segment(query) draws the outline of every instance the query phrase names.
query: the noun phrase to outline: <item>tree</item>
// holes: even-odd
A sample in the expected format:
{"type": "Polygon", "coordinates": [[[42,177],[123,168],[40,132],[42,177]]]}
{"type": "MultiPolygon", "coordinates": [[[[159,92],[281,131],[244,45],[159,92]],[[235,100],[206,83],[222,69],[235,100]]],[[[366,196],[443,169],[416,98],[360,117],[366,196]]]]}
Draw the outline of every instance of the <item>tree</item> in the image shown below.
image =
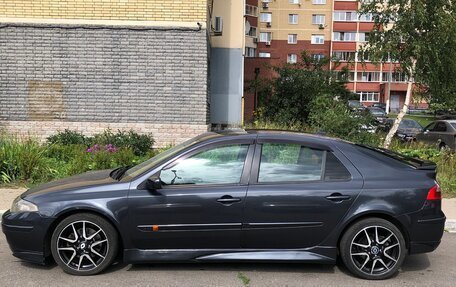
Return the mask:
{"type": "Polygon", "coordinates": [[[360,50],[368,53],[371,59],[377,62],[384,62],[387,58],[397,60],[400,64],[400,70],[408,75],[408,84],[405,102],[385,140],[384,147],[388,148],[397,129],[410,104],[412,89],[415,83],[431,103],[454,105],[456,92],[456,37],[454,7],[451,0],[370,0],[361,6],[360,13],[366,14],[373,13],[374,27],[369,36],[368,44],[360,50]]]}
{"type": "MultiPolygon", "coordinates": [[[[335,72],[328,69],[330,59],[315,59],[303,51],[301,61],[295,64],[287,64],[272,68],[278,76],[271,80],[268,84],[262,86],[271,94],[265,99],[260,99],[262,118],[268,121],[272,121],[280,124],[304,126],[308,121],[309,115],[312,109],[312,101],[320,96],[325,96],[333,99],[337,98],[345,102],[354,95],[346,89],[344,81],[336,81],[335,72]]],[[[342,79],[346,70],[341,72],[342,79]]]]}

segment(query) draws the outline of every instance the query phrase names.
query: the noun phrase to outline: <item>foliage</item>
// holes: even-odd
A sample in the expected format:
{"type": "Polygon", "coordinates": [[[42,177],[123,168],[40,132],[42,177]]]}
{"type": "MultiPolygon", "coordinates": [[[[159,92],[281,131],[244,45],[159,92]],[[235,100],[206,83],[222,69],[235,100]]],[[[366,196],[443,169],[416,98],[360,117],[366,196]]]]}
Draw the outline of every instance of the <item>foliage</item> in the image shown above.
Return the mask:
{"type": "Polygon", "coordinates": [[[70,145],[87,145],[90,143],[90,139],[82,134],[76,131],[72,131],[66,128],[63,132],[59,132],[55,134],[50,136],[46,139],[49,144],[70,145]]]}
{"type": "Polygon", "coordinates": [[[421,84],[417,91],[425,95],[432,104],[442,104],[448,107],[456,107],[456,32],[455,28],[456,20],[454,16],[455,6],[452,1],[442,0],[372,0],[363,4],[360,12],[365,14],[374,12],[374,29],[370,32],[368,44],[361,50],[368,53],[371,60],[381,62],[389,57],[400,62],[400,70],[409,73],[409,77],[421,84]],[[415,60],[417,65],[412,65],[415,60]]]}
{"type": "Polygon", "coordinates": [[[50,144],[54,144],[66,146],[69,145],[84,145],[90,149],[95,147],[95,149],[100,148],[100,146],[104,146],[112,151],[119,148],[124,148],[131,149],[136,156],[145,156],[152,148],[154,141],[152,136],[150,135],[139,134],[131,130],[127,132],[119,130],[115,133],[108,129],[103,132],[92,137],[85,136],[79,132],[66,129],[62,132],[59,132],[47,138],[47,142],[50,144]]]}
{"type": "Polygon", "coordinates": [[[267,98],[260,101],[260,108],[257,112],[257,119],[267,122],[274,122],[286,125],[293,125],[302,127],[308,124],[308,119],[313,108],[312,101],[317,97],[325,97],[333,99],[337,98],[342,101],[346,101],[354,95],[347,90],[343,81],[336,81],[336,73],[328,69],[330,59],[315,59],[303,52],[301,61],[295,64],[286,64],[283,66],[271,67],[278,76],[262,85],[270,94],[267,98]]]}

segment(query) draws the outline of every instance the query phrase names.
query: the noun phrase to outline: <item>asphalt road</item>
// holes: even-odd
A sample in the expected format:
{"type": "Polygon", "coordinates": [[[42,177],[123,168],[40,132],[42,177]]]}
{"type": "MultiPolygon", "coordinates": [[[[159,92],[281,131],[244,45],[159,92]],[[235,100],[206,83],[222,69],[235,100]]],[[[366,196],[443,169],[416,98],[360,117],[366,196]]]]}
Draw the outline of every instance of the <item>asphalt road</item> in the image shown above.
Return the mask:
{"type": "Polygon", "coordinates": [[[408,256],[400,273],[393,278],[385,281],[368,281],[355,278],[348,274],[344,267],[336,266],[301,264],[194,264],[161,264],[133,265],[118,264],[113,266],[104,273],[100,275],[88,277],[77,277],[65,274],[60,268],[54,265],[48,266],[42,266],[25,263],[13,257],[10,252],[3,234],[0,235],[0,286],[88,286],[92,287],[111,286],[243,286],[386,286],[456,286],[456,234],[450,234],[446,233],[439,248],[434,253],[408,256]]]}

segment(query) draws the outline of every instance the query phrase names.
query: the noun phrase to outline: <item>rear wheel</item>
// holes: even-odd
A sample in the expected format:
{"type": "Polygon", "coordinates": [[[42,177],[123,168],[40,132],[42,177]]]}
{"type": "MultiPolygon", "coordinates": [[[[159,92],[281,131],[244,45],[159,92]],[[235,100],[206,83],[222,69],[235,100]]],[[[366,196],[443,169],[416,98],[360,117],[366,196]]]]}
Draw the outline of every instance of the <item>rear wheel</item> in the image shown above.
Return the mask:
{"type": "Polygon", "coordinates": [[[361,278],[377,280],[389,278],[395,274],[402,264],[407,252],[404,237],[398,228],[390,222],[379,218],[368,218],[358,222],[349,227],[343,236],[340,243],[340,251],[342,259],[346,267],[354,274],[361,278]]]}
{"type": "Polygon", "coordinates": [[[117,253],[118,243],[117,232],[110,223],[103,218],[93,214],[83,213],[69,216],[59,223],[53,233],[51,240],[51,249],[53,257],[56,262],[65,272],[75,275],[93,275],[101,272],[111,265],[117,253]]]}

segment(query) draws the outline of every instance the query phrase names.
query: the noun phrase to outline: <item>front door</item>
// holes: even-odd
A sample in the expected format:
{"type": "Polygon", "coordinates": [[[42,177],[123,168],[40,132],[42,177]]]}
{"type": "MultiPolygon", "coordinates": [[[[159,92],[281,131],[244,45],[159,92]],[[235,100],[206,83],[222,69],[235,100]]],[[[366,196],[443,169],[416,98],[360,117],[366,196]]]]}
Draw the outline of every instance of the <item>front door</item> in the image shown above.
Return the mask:
{"type": "Polygon", "coordinates": [[[400,96],[397,94],[392,94],[390,98],[390,112],[395,113],[399,113],[400,109],[400,96]]]}
{"type": "Polygon", "coordinates": [[[280,248],[291,249],[304,248],[318,245],[328,236],[345,214],[362,188],[363,181],[359,173],[342,154],[325,147],[314,147],[310,144],[304,143],[278,143],[266,141],[257,145],[252,173],[252,181],[249,187],[246,202],[242,246],[246,248],[265,249],[276,249],[280,248]]]}
{"type": "Polygon", "coordinates": [[[240,248],[241,219],[247,187],[250,165],[253,155],[253,146],[251,142],[244,141],[201,148],[184,157],[177,158],[153,177],[159,177],[163,188],[153,191],[135,189],[130,191],[129,200],[129,209],[131,238],[135,247],[141,249],[199,249],[240,248]]]}

